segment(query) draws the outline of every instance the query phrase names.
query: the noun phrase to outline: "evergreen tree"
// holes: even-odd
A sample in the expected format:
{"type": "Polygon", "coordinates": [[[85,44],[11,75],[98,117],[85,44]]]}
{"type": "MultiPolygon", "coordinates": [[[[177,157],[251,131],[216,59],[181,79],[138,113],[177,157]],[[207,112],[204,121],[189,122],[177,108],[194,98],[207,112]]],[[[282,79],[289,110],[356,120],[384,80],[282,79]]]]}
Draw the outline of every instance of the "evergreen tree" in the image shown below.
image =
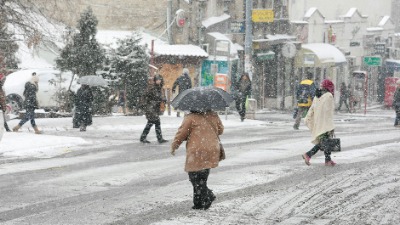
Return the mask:
{"type": "Polygon", "coordinates": [[[75,76],[76,73],[79,77],[87,75],[92,75],[96,74],[96,71],[101,68],[104,58],[104,52],[97,41],[95,37],[97,32],[97,28],[98,20],[94,15],[91,8],[89,6],[88,9],[83,12],[80,19],[79,18],[77,29],[78,27],[79,32],[74,35],[71,42],[67,44],[56,61],[57,67],[62,71],[68,70],[72,71],[75,76]]]}
{"type": "Polygon", "coordinates": [[[113,61],[113,68],[115,68],[115,72],[119,77],[122,83],[121,87],[122,86],[126,86],[126,90],[127,106],[130,109],[138,109],[139,103],[139,99],[144,91],[147,85],[148,70],[149,62],[149,57],[146,52],[146,46],[140,45],[141,38],[139,34],[133,33],[129,38],[118,40],[118,47],[115,53],[115,57],[113,61]]]}

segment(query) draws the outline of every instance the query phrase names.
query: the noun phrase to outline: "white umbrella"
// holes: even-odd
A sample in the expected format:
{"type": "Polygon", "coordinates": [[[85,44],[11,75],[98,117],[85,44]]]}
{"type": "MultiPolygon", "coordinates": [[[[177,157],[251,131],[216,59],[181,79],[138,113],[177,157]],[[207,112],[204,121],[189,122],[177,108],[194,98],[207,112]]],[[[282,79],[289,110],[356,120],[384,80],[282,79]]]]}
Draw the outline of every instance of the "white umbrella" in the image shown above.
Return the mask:
{"type": "Polygon", "coordinates": [[[84,76],[78,79],[77,82],[78,84],[82,84],[92,86],[101,86],[106,87],[108,84],[106,80],[99,76],[93,75],[87,75],[89,76],[84,76]]]}

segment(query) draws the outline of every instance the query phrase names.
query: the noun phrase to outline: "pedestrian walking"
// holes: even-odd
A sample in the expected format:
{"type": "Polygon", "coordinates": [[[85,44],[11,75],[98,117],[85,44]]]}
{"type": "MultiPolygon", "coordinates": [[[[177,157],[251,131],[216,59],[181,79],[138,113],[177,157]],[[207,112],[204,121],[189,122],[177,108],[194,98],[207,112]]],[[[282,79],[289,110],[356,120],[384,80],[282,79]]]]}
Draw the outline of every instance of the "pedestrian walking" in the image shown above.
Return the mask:
{"type": "Polygon", "coordinates": [[[25,110],[26,110],[24,118],[18,123],[18,125],[13,128],[13,131],[16,132],[21,128],[23,124],[30,120],[32,126],[35,132],[35,134],[41,134],[35,122],[35,111],[38,107],[37,95],[38,89],[39,76],[37,76],[35,72],[33,72],[30,81],[26,82],[25,85],[23,94],[25,98],[24,101],[25,110]]]}
{"type": "Polygon", "coordinates": [[[396,127],[400,127],[400,81],[399,79],[396,83],[397,86],[395,91],[392,105],[395,111],[396,115],[394,126],[396,127]]]}
{"type": "Polygon", "coordinates": [[[79,88],[75,97],[75,115],[73,120],[74,126],[74,127],[78,128],[79,127],[81,132],[85,132],[87,127],[88,126],[92,125],[92,113],[93,94],[91,89],[89,85],[82,84],[80,88],[79,88]]]}
{"type": "Polygon", "coordinates": [[[3,120],[4,127],[7,132],[11,132],[7,123],[5,116],[7,108],[6,101],[6,95],[3,89],[4,84],[6,80],[6,76],[4,74],[0,74],[0,103],[1,111],[3,115],[0,116],[0,119],[4,119],[3,120]]]}
{"type": "Polygon", "coordinates": [[[241,75],[241,76],[235,87],[236,91],[235,101],[236,107],[237,110],[240,116],[241,121],[243,122],[245,118],[246,112],[246,103],[247,97],[251,95],[251,81],[249,76],[247,72],[246,72],[241,75]]]}
{"type": "MultiPolygon", "coordinates": [[[[191,79],[189,75],[189,70],[186,68],[184,68],[181,76],[178,77],[173,84],[172,91],[173,95],[175,93],[177,85],[178,87],[179,85],[179,90],[178,94],[188,89],[192,88],[192,83],[191,79]]],[[[178,110],[177,115],[177,117],[180,117],[180,113],[178,110]]]]}
{"type": "Polygon", "coordinates": [[[306,126],[310,129],[312,136],[312,143],[316,145],[309,151],[302,155],[306,165],[310,165],[310,161],[312,156],[314,155],[320,150],[324,151],[325,157],[325,166],[335,166],[336,164],[331,158],[331,148],[323,143],[325,140],[333,137],[335,127],[333,123],[334,105],[334,85],[331,80],[326,79],[321,82],[320,89],[317,90],[316,95],[308,112],[305,118],[306,126]]]}
{"type": "Polygon", "coordinates": [[[121,90],[120,92],[119,90],[118,100],[118,104],[117,102],[118,108],[118,113],[122,113],[124,112],[125,102],[125,92],[121,90]]]}
{"type": "Polygon", "coordinates": [[[340,87],[340,91],[339,104],[338,110],[339,112],[343,103],[344,103],[349,113],[350,112],[351,112],[348,104],[347,101],[349,97],[349,91],[346,86],[345,82],[342,82],[340,87]]]}
{"type": "Polygon", "coordinates": [[[161,130],[160,111],[160,107],[162,100],[162,88],[164,84],[163,79],[161,75],[156,75],[150,78],[149,81],[148,86],[144,94],[143,99],[144,108],[145,114],[147,121],[146,125],[140,137],[140,142],[145,143],[151,143],[146,138],[152,126],[155,125],[155,130],[158,142],[161,143],[169,142],[163,138],[161,130]]]}
{"type": "Polygon", "coordinates": [[[192,209],[202,209],[207,210],[215,199],[216,198],[213,192],[208,188],[207,183],[208,177],[210,173],[210,169],[218,166],[220,158],[219,135],[223,134],[224,127],[217,113],[210,111],[203,112],[197,111],[191,111],[184,119],[176,134],[171,146],[171,154],[175,156],[175,152],[184,141],[186,141],[186,161],[184,170],[188,173],[190,181],[193,187],[193,205],[192,209]]]}
{"type": "Polygon", "coordinates": [[[301,81],[297,88],[296,94],[297,102],[297,109],[298,107],[297,113],[295,119],[295,123],[293,127],[296,131],[297,129],[298,131],[301,120],[309,109],[312,103],[313,99],[315,95],[316,87],[312,79],[313,79],[313,75],[312,73],[308,73],[305,79],[301,81]]]}

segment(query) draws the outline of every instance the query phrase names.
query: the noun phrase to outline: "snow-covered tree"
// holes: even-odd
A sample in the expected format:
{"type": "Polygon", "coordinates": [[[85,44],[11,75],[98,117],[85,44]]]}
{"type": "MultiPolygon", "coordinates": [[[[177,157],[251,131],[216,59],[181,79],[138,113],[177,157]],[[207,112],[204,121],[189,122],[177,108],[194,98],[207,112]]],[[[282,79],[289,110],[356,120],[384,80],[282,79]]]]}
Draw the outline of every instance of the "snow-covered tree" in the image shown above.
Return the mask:
{"type": "Polygon", "coordinates": [[[138,33],[133,33],[129,38],[118,40],[118,47],[115,53],[115,57],[113,61],[113,67],[116,73],[119,77],[123,87],[126,85],[126,89],[127,107],[130,109],[138,108],[139,99],[145,89],[147,85],[147,80],[149,68],[149,57],[146,51],[146,46],[140,45],[141,37],[138,33]]]}
{"type": "Polygon", "coordinates": [[[15,57],[15,54],[18,50],[18,45],[15,41],[15,39],[13,35],[9,33],[6,24],[2,18],[0,18],[0,69],[0,73],[8,73],[10,70],[15,69],[18,67],[18,61],[15,57]]]}
{"type": "Polygon", "coordinates": [[[99,44],[96,39],[97,27],[98,21],[90,7],[89,7],[82,13],[78,23],[77,28],[79,32],[73,35],[71,42],[67,44],[56,61],[57,67],[62,71],[68,70],[72,71],[74,75],[76,74],[80,77],[87,75],[95,75],[97,70],[101,69],[104,58],[104,51],[99,44]]]}

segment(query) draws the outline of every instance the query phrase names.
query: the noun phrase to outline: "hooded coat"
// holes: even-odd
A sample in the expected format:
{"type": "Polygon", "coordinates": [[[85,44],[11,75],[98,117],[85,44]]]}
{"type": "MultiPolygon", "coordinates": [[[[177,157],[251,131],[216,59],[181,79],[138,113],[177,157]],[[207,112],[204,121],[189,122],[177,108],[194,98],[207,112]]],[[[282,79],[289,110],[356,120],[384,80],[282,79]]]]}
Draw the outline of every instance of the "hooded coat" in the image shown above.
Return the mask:
{"type": "Polygon", "coordinates": [[[320,143],[319,142],[318,136],[327,132],[331,131],[335,129],[333,122],[334,106],[334,100],[333,95],[329,92],[325,92],[322,96],[314,98],[311,106],[305,118],[305,122],[306,126],[310,129],[312,136],[312,143],[316,144],[320,143]]]}
{"type": "Polygon", "coordinates": [[[36,95],[38,88],[36,84],[33,79],[30,81],[26,82],[25,87],[23,94],[25,98],[24,103],[25,109],[28,110],[33,110],[38,108],[37,96],[36,95]]]}
{"type": "Polygon", "coordinates": [[[183,92],[185,90],[192,88],[192,83],[191,79],[187,73],[185,73],[178,77],[174,83],[172,88],[172,92],[175,92],[176,88],[176,86],[179,86],[179,93],[183,92]]]}
{"type": "Polygon", "coordinates": [[[171,146],[174,149],[178,149],[182,142],[186,140],[186,155],[185,172],[194,172],[206,169],[214,168],[218,166],[220,153],[219,140],[218,136],[223,133],[224,127],[217,113],[213,112],[209,112],[205,113],[191,113],[185,116],[183,121],[176,134],[171,146]]]}

